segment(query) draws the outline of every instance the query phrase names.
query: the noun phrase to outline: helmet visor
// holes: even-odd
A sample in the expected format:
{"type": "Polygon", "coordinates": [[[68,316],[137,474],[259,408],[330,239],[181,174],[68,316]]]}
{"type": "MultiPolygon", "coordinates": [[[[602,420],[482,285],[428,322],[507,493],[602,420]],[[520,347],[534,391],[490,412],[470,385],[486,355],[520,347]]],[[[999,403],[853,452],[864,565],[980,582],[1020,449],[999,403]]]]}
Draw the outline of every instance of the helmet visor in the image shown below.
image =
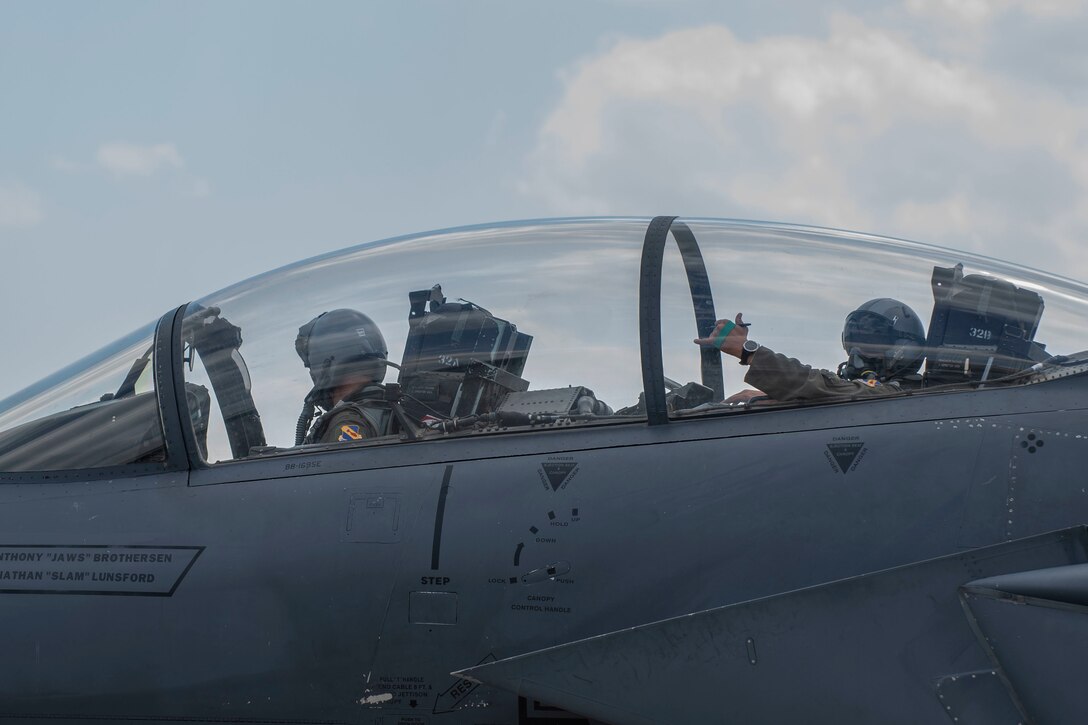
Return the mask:
{"type": "Polygon", "coordinates": [[[848,352],[855,348],[867,356],[881,356],[887,348],[894,343],[894,332],[888,321],[881,316],[867,311],[851,313],[848,317],[843,332],[843,347],[848,352]]]}

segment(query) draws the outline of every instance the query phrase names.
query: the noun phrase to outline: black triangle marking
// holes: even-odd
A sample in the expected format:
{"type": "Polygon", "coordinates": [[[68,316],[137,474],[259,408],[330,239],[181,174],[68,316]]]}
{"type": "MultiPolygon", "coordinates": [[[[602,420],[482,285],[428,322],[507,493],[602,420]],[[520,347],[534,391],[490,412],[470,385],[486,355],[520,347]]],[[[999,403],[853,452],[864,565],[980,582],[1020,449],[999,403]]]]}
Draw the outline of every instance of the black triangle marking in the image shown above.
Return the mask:
{"type": "Polygon", "coordinates": [[[577,465],[576,463],[567,463],[546,463],[542,464],[543,470],[553,490],[557,491],[561,485],[565,482],[577,465]]]}
{"type": "Polygon", "coordinates": [[[827,447],[837,463],[841,472],[845,475],[849,470],[851,466],[864,446],[864,442],[852,442],[850,443],[836,443],[828,444],[827,447]]]}

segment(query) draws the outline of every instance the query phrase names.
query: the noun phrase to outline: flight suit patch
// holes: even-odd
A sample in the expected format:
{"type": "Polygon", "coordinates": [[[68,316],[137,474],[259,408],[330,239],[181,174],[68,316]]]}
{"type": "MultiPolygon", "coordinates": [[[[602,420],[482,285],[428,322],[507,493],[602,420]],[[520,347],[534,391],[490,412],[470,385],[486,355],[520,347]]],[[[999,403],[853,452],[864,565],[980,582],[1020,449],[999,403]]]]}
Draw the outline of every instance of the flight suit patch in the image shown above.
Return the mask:
{"type": "Polygon", "coordinates": [[[338,439],[340,441],[345,441],[360,440],[364,438],[359,425],[353,424],[348,424],[340,426],[341,433],[338,439]]]}

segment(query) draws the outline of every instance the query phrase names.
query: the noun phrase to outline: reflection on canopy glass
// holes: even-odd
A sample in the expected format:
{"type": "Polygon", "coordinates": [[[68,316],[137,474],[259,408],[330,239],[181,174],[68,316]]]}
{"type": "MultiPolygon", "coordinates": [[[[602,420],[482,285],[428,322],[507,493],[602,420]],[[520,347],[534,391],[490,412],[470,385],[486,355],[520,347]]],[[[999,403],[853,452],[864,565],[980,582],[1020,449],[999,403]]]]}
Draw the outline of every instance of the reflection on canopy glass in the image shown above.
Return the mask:
{"type": "MultiPolygon", "coordinates": [[[[638,422],[646,419],[638,294],[646,219],[586,219],[512,223],[435,232],[367,244],[308,260],[236,284],[189,305],[181,329],[184,411],[201,456],[211,462],[304,450],[313,443],[394,443],[455,435],[638,422]]],[[[776,401],[778,407],[853,399],[852,379],[888,392],[979,391],[995,384],[1029,384],[1031,367],[1082,350],[1081,323],[1088,311],[1088,287],[1071,281],[991,260],[904,241],[844,232],[749,222],[695,219],[686,222],[702,250],[719,319],[732,320],[739,311],[750,327],[737,329],[757,348],[741,365],[725,354],[725,396],[716,396],[703,378],[697,339],[709,333],[696,327],[685,263],[674,245],[666,246],[661,283],[661,351],[669,412],[675,417],[734,414],[738,409],[721,401],[737,394],[776,401]],[[773,376],[796,376],[802,362],[829,384],[835,396],[803,394],[773,376]]],[[[64,470],[163,460],[162,427],[150,372],[151,328],[4,402],[0,414],[0,470],[64,470]]]]}
{"type": "Polygon", "coordinates": [[[9,399],[0,413],[0,471],[36,471],[99,468],[138,463],[158,464],[165,461],[165,447],[152,372],[152,326],[148,326],[9,399]]]}
{"type": "MultiPolygon", "coordinates": [[[[464,418],[494,411],[504,402],[508,413],[573,412],[587,418],[637,404],[641,390],[636,288],[645,222],[632,220],[586,220],[561,223],[534,223],[450,231],[369,244],[288,267],[213,294],[191,305],[186,323],[209,310],[240,331],[241,341],[235,351],[244,362],[249,388],[216,384],[215,374],[199,350],[187,381],[206,387],[214,399],[206,444],[210,461],[237,458],[246,453],[230,441],[228,420],[215,413],[224,397],[251,402],[261,422],[264,449],[293,447],[311,423],[307,403],[327,403],[334,381],[314,393],[324,360],[300,358],[300,347],[336,357],[336,369],[353,354],[350,340],[367,326],[362,323],[340,329],[331,321],[365,316],[384,339],[389,369],[365,378],[375,383],[399,383],[398,407],[423,434],[422,419],[464,418]]],[[[377,420],[355,422],[360,429],[342,432],[349,439],[406,427],[381,399],[392,391],[371,391],[370,406],[383,408],[377,420]]],[[[373,351],[361,344],[356,351],[358,358],[373,351]]],[[[641,416],[634,413],[616,419],[631,420],[641,416]]]]}

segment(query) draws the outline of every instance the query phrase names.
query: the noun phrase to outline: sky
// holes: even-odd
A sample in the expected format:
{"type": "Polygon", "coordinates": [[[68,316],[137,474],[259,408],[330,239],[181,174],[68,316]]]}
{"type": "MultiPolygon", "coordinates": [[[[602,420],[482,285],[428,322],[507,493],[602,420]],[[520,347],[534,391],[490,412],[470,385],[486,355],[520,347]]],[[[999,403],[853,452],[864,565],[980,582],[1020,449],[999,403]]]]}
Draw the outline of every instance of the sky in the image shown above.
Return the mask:
{"type": "Polygon", "coordinates": [[[852,229],[935,244],[1088,280],[1088,78],[1088,3],[1070,0],[718,1],[629,0],[320,2],[41,2],[0,0],[0,253],[3,349],[0,399],[195,298],[283,264],[362,242],[465,224],[555,216],[668,214],[756,219],[852,229]]]}

